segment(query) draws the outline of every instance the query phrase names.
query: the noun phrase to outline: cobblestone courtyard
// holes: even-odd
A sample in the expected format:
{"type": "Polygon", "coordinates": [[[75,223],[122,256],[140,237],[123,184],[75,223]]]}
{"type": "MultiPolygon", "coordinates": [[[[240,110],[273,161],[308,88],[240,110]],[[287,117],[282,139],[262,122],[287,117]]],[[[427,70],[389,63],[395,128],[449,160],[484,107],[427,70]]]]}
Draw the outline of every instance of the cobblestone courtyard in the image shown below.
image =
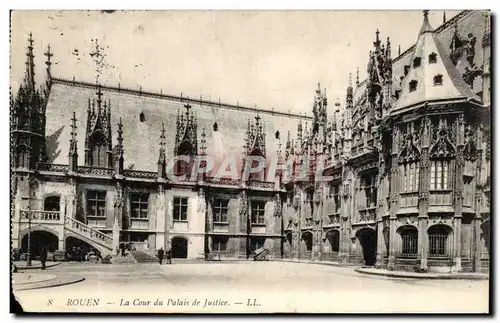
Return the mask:
{"type": "Polygon", "coordinates": [[[278,262],[256,262],[210,263],[199,262],[195,263],[176,263],[172,265],[140,264],[107,265],[83,263],[65,263],[48,269],[43,274],[58,275],[80,275],[85,277],[85,281],[65,286],[16,292],[17,296],[23,306],[29,311],[124,312],[323,312],[336,313],[353,312],[357,313],[376,312],[486,312],[488,308],[488,281],[400,279],[366,275],[355,272],[353,267],[338,267],[322,265],[278,262]]]}

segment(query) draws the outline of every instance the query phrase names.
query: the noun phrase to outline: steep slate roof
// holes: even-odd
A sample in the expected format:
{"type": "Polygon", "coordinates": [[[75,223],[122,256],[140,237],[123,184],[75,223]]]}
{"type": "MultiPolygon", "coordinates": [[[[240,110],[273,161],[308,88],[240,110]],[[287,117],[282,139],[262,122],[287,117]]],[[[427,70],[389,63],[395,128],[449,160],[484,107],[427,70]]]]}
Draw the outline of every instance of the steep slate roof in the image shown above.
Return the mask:
{"type": "Polygon", "coordinates": [[[392,112],[407,107],[426,102],[451,99],[473,99],[480,103],[480,98],[474,94],[467,84],[463,80],[461,75],[456,68],[441,44],[435,35],[435,31],[430,26],[427,15],[424,15],[424,21],[410,60],[411,66],[409,71],[402,83],[400,97],[393,108],[392,112]],[[442,85],[434,85],[434,77],[438,75],[442,75],[442,85]],[[416,89],[410,92],[410,83],[415,81],[417,82],[416,89]],[[420,65],[415,67],[412,62],[417,58],[421,60],[420,65]],[[436,63],[430,63],[430,55],[436,55],[436,63]]]}
{"type": "MultiPolygon", "coordinates": [[[[435,38],[442,44],[442,48],[448,57],[450,54],[450,46],[456,27],[458,32],[462,37],[466,37],[471,32],[477,39],[475,47],[475,56],[474,60],[477,66],[483,65],[483,49],[481,43],[481,39],[485,31],[485,20],[484,11],[475,11],[465,10],[460,13],[443,24],[435,30],[435,38]]],[[[411,62],[415,45],[409,48],[393,59],[393,94],[399,87],[400,77],[404,75],[404,65],[412,66],[411,62]]],[[[366,80],[360,82],[359,87],[355,87],[354,104],[356,104],[360,98],[362,93],[366,90],[366,80]]],[[[478,94],[482,89],[482,84],[478,76],[473,85],[473,92],[478,94]]],[[[463,57],[457,65],[458,72],[462,74],[468,64],[463,64],[463,57]]]]}
{"type": "MultiPolygon", "coordinates": [[[[200,146],[202,129],[205,128],[206,138],[207,154],[215,155],[219,160],[228,154],[233,153],[240,158],[245,142],[248,120],[253,124],[257,113],[256,109],[219,104],[211,102],[150,93],[141,93],[131,90],[102,87],[103,99],[111,102],[111,121],[113,146],[117,145],[117,125],[121,116],[123,125],[124,163],[125,169],[132,165],[134,170],[157,171],[160,144],[161,126],[165,124],[166,149],[167,161],[173,156],[176,132],[176,120],[178,109],[182,114],[185,110],[184,105],[190,101],[191,110],[197,117],[198,148],[200,146]],[[140,122],[140,112],[144,112],[145,120],[140,122]],[[214,132],[213,127],[215,121],[218,126],[218,131],[214,132]]],[[[94,85],[57,79],[54,78],[46,111],[46,130],[48,162],[58,164],[68,164],[68,155],[71,129],[70,125],[74,110],[77,119],[78,165],[84,165],[85,132],[87,117],[88,99],[96,99],[96,89],[94,85]]],[[[278,141],[275,137],[275,132],[279,130],[283,154],[286,141],[287,132],[296,133],[298,122],[309,123],[311,118],[274,111],[257,110],[265,124],[267,158],[276,154],[278,147],[278,141]]]]}

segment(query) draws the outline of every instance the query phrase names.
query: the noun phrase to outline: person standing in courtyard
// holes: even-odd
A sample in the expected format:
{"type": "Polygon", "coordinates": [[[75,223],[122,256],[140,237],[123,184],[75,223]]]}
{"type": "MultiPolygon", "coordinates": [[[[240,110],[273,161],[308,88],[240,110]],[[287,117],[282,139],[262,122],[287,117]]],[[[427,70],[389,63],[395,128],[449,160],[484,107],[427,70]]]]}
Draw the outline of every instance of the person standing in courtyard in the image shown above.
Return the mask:
{"type": "Polygon", "coordinates": [[[166,257],[167,255],[167,264],[172,264],[172,253],[171,249],[168,249],[167,253],[166,257]]]}
{"type": "Polygon", "coordinates": [[[163,248],[160,248],[159,252],[158,250],[158,257],[160,265],[162,265],[163,257],[164,259],[164,253],[165,255],[163,248]]]}
{"type": "Polygon", "coordinates": [[[44,270],[46,269],[47,252],[47,250],[46,246],[43,246],[40,253],[41,269],[44,270]]]}

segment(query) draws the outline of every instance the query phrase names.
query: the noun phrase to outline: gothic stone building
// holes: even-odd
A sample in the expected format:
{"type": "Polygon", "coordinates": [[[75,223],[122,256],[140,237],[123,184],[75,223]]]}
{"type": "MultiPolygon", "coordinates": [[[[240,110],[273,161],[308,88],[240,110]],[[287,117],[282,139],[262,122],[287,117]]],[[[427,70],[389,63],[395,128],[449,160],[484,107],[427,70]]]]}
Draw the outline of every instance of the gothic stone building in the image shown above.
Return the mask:
{"type": "Polygon", "coordinates": [[[73,81],[52,77],[50,70],[52,52],[47,51],[47,80],[40,91],[35,86],[32,44],[28,45],[26,77],[15,97],[11,98],[12,246],[26,250],[29,230],[34,250],[41,240],[55,250],[64,250],[76,245],[92,246],[106,253],[114,253],[120,242],[130,242],[140,249],[172,248],[175,257],[197,258],[211,252],[229,258],[248,258],[257,248],[266,247],[273,258],[315,259],[368,264],[391,269],[477,271],[487,267],[489,256],[490,137],[489,132],[490,87],[490,37],[488,12],[464,11],[435,30],[429,24],[426,13],[414,46],[393,58],[390,40],[381,42],[377,30],[373,50],[369,53],[366,80],[349,82],[344,106],[337,102],[329,109],[325,91],[318,86],[314,100],[312,118],[221,103],[73,81]],[[227,170],[226,160],[236,161],[228,167],[240,175],[248,167],[247,156],[259,156],[266,159],[266,169],[249,177],[216,176],[215,172],[180,179],[170,176],[168,160],[175,156],[188,159],[175,165],[175,172],[189,175],[196,156],[213,156],[216,168],[227,170]],[[289,171],[273,171],[269,161],[276,159],[291,166],[289,171]]]}
{"type": "Polygon", "coordinates": [[[361,82],[357,76],[354,87],[349,79],[344,110],[337,103],[333,110],[328,110],[326,96],[318,89],[313,109],[314,117],[312,130],[306,132],[299,126],[295,142],[287,142],[285,154],[290,160],[300,155],[321,156],[325,168],[312,170],[332,177],[326,181],[303,181],[300,175],[287,184],[287,195],[283,209],[285,242],[284,253],[286,257],[356,262],[393,269],[425,271],[477,271],[488,268],[489,249],[490,153],[490,38],[489,15],[485,12],[464,11],[435,30],[431,27],[425,10],[424,18],[414,46],[394,58],[389,37],[382,43],[378,30],[368,58],[367,79],[361,82]],[[334,115],[327,119],[327,111],[334,115]]]}

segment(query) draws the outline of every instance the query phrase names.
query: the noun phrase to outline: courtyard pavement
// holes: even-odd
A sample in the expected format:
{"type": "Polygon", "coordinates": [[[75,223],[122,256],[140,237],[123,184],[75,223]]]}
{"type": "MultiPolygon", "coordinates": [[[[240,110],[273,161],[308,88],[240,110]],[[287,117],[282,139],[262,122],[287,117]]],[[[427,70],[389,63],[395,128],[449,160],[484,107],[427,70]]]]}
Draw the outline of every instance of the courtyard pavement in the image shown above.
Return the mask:
{"type": "Polygon", "coordinates": [[[144,264],[112,264],[66,263],[47,269],[43,274],[52,275],[82,275],[86,280],[75,284],[51,288],[14,292],[24,310],[46,312],[109,312],[176,313],[397,313],[487,313],[489,306],[489,280],[426,280],[368,275],[356,272],[352,267],[323,266],[299,263],[269,261],[265,262],[244,261],[231,263],[209,262],[182,263],[174,261],[174,265],[144,264]]]}

